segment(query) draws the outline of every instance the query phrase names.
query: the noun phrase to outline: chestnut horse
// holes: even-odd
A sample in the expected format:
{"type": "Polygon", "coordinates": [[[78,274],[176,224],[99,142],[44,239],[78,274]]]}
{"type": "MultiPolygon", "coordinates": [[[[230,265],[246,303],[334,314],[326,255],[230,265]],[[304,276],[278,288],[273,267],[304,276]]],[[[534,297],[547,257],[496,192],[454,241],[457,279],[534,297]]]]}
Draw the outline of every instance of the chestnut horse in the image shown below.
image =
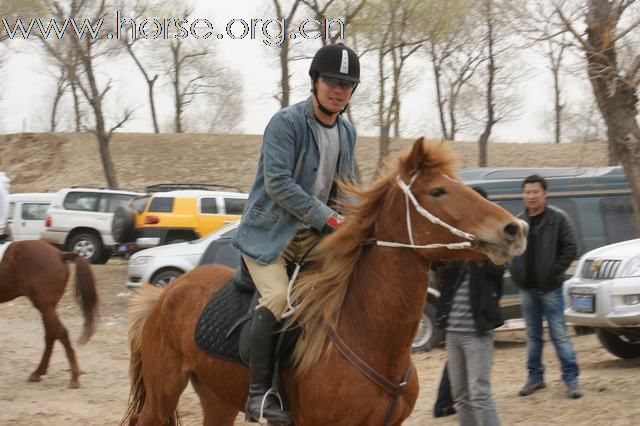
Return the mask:
{"type": "MultiPolygon", "coordinates": [[[[389,170],[366,190],[343,184],[355,202],[347,207],[345,223],[317,247],[318,262],[300,275],[294,288],[293,300],[301,300],[293,317],[305,329],[294,351],[294,368],[282,376],[294,424],[307,426],[334,425],[399,425],[411,414],[420,388],[411,356],[411,344],[421,318],[427,291],[430,264],[433,260],[489,258],[497,264],[525,251],[527,225],[460,182],[455,176],[455,159],[443,144],[428,144],[419,138],[410,152],[389,166],[389,170]]],[[[176,409],[180,395],[190,380],[201,400],[205,426],[233,425],[236,415],[243,410],[248,391],[249,371],[244,365],[208,356],[196,346],[194,335],[196,323],[209,298],[231,278],[233,271],[221,265],[204,265],[182,276],[165,290],[145,286],[132,304],[129,335],[131,347],[130,377],[132,385],[128,412],[121,423],[142,426],[176,424],[179,420],[176,409]]]]}
{"type": "Polygon", "coordinates": [[[54,342],[59,339],[65,349],[71,368],[70,388],[78,388],[80,371],[73,348],[69,339],[67,330],[60,320],[56,311],[56,307],[63,295],[69,276],[69,271],[65,261],[76,260],[76,276],[75,291],[76,297],[83,311],[85,321],[83,333],[80,339],[80,344],[86,343],[94,332],[98,301],[94,277],[87,260],[74,253],[62,252],[45,241],[37,240],[16,241],[9,245],[0,264],[0,304],[22,296],[28,297],[32,303],[41,313],[45,330],[45,349],[39,367],[29,376],[29,381],[38,382],[47,371],[54,342]]]}

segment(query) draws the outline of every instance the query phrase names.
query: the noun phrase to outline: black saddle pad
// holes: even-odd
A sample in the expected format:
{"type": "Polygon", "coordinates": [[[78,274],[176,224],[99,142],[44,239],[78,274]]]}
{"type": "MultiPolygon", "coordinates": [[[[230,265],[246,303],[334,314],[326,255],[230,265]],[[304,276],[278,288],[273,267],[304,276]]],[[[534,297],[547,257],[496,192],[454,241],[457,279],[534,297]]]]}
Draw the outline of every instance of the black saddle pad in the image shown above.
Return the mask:
{"type": "MultiPolygon", "coordinates": [[[[233,278],[214,294],[205,307],[196,325],[195,338],[198,347],[207,354],[247,365],[249,356],[249,331],[251,324],[252,313],[257,305],[259,296],[248,275],[240,269],[233,278]]],[[[276,354],[280,370],[289,369],[289,357],[300,334],[300,327],[291,327],[284,332],[280,333],[276,348],[276,354]]]]}
{"type": "Polygon", "coordinates": [[[249,321],[250,317],[249,309],[254,293],[239,291],[233,278],[217,292],[212,297],[204,309],[196,325],[195,336],[196,342],[200,349],[210,355],[220,357],[234,362],[243,363],[239,353],[239,344],[242,326],[244,322],[249,321]]]}

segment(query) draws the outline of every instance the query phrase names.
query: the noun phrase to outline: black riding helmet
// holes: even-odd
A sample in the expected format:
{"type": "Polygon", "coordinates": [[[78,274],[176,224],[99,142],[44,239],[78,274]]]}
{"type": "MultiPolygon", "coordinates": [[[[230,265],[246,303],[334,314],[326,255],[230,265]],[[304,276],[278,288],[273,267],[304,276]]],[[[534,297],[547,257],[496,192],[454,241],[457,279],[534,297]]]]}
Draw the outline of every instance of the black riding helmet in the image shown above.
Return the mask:
{"type": "MultiPolygon", "coordinates": [[[[309,70],[309,74],[313,81],[312,90],[313,95],[317,98],[315,86],[317,79],[321,76],[336,78],[356,83],[351,94],[355,91],[360,80],[360,65],[358,56],[353,50],[341,43],[325,45],[317,51],[311,63],[309,70]]],[[[318,102],[320,110],[329,115],[333,114],[323,106],[318,102]]],[[[348,105],[346,105],[341,114],[347,109],[348,105]]]]}

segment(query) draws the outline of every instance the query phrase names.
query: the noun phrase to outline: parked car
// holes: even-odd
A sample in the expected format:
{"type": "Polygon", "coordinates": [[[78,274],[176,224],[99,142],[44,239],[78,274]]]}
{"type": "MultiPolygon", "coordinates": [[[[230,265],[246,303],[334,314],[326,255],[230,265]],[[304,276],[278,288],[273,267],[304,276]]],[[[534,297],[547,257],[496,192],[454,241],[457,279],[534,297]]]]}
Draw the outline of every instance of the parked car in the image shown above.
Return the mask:
{"type": "Polygon", "coordinates": [[[10,180],[5,173],[0,171],[0,244],[5,237],[5,235],[8,231],[6,228],[6,222],[8,210],[8,205],[9,203],[8,198],[10,191],[10,180]]]}
{"type": "Polygon", "coordinates": [[[117,207],[126,204],[134,197],[142,194],[134,192],[97,188],[88,188],[75,187],[63,189],[57,192],[47,212],[45,219],[45,229],[42,234],[42,239],[69,251],[73,251],[88,259],[92,263],[105,263],[112,253],[115,242],[111,233],[111,223],[113,214],[117,207]]]}
{"type": "Polygon", "coordinates": [[[574,275],[563,286],[566,306],[565,313],[567,320],[574,324],[594,328],[601,343],[610,353],[622,358],[640,358],[640,239],[632,240],[604,246],[586,253],[581,257],[574,275]]]}
{"type": "Polygon", "coordinates": [[[112,225],[112,229],[115,240],[123,244],[135,242],[135,248],[145,248],[194,240],[202,237],[222,227],[228,223],[239,220],[249,195],[237,192],[228,192],[190,189],[155,193],[133,199],[127,206],[120,207],[114,214],[112,225]]]}
{"type": "Polygon", "coordinates": [[[55,197],[55,193],[17,193],[8,195],[9,207],[8,205],[7,224],[9,238],[14,241],[27,240],[36,240],[41,238],[41,235],[45,228],[45,219],[47,211],[55,197]]]}
{"type": "Polygon", "coordinates": [[[225,245],[230,249],[216,257],[216,263],[220,263],[235,267],[239,264],[238,253],[227,244],[237,229],[238,223],[234,222],[197,240],[169,245],[150,248],[136,252],[129,259],[126,285],[131,288],[139,287],[142,283],[147,282],[160,286],[165,286],[171,283],[179,276],[195,268],[199,263],[208,247],[220,239],[225,240],[225,245]]]}

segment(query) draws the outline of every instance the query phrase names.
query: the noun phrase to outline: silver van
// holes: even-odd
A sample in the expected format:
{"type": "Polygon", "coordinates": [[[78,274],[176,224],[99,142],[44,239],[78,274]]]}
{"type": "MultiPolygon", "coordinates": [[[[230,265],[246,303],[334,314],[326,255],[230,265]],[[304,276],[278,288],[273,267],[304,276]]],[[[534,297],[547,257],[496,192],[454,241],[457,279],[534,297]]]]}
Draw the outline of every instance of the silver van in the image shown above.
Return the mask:
{"type": "Polygon", "coordinates": [[[36,240],[41,238],[41,234],[44,230],[46,213],[55,196],[55,193],[17,193],[8,195],[9,207],[8,205],[7,225],[9,237],[12,241],[29,240],[36,240]]]}

